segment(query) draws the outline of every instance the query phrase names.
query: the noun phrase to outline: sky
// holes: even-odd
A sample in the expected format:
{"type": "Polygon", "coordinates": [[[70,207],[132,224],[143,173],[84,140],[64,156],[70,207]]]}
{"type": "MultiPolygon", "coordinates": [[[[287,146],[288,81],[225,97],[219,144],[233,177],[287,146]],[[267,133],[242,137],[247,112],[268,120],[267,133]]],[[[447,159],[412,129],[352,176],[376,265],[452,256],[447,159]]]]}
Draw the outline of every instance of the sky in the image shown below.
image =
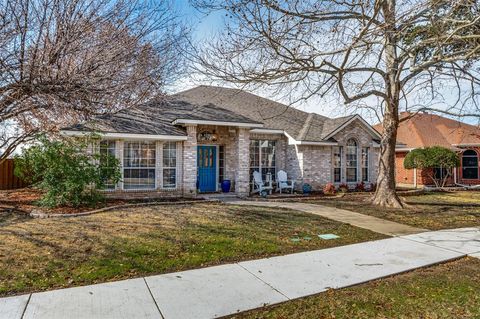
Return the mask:
{"type": "MultiPolygon", "coordinates": [[[[174,0],[175,7],[180,17],[192,25],[193,29],[192,37],[194,41],[207,41],[218,33],[222,31],[222,27],[224,22],[224,12],[217,12],[207,14],[200,12],[191,5],[188,0],[174,0]]],[[[309,112],[315,112],[328,117],[337,117],[350,114],[352,110],[346,110],[342,101],[334,101],[332,100],[325,102],[325,100],[320,101],[312,99],[309,101],[293,105],[297,108],[309,112]]],[[[174,92],[185,90],[201,84],[189,79],[180,82],[171,89],[174,92]]],[[[260,91],[254,91],[252,92],[267,98],[273,99],[279,102],[288,103],[287,100],[278,99],[278,97],[271,97],[268,93],[260,91]]],[[[366,120],[373,124],[378,122],[376,119],[367,117],[366,120]]]]}
{"type": "MultiPolygon", "coordinates": [[[[220,32],[224,24],[225,13],[219,11],[208,14],[197,11],[189,2],[189,0],[174,0],[174,4],[177,11],[181,18],[185,20],[193,28],[192,33],[192,37],[195,42],[207,41],[220,32]]],[[[327,97],[322,99],[318,98],[312,98],[304,102],[295,104],[293,107],[309,112],[315,112],[328,117],[337,117],[352,114],[355,110],[346,107],[341,100],[333,97],[327,97]]],[[[201,84],[211,84],[207,79],[206,83],[201,83],[191,79],[185,79],[174,86],[170,91],[176,92],[191,88],[201,84]]],[[[364,110],[358,110],[367,122],[374,124],[378,123],[378,119],[375,115],[364,110]]],[[[281,102],[288,104],[288,100],[283,99],[278,96],[271,96],[265,91],[253,91],[252,93],[281,102]]],[[[459,120],[476,125],[479,125],[479,119],[471,118],[464,118],[459,120]]],[[[374,99],[364,101],[369,104],[375,104],[379,103],[374,99]]],[[[441,93],[447,95],[447,91],[441,93]]],[[[452,97],[452,105],[455,99],[452,97]]]]}

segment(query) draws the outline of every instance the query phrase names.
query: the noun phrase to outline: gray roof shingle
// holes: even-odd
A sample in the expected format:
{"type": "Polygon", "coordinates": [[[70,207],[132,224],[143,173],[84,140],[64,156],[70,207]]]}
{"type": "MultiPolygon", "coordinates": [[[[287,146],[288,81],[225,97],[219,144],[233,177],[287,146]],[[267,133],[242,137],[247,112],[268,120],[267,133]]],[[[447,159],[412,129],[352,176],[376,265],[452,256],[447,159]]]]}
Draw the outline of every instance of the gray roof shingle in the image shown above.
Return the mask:
{"type": "Polygon", "coordinates": [[[308,113],[288,106],[247,92],[242,90],[211,86],[199,86],[188,90],[180,92],[174,95],[180,99],[198,104],[211,103],[221,107],[243,115],[260,122],[264,122],[264,128],[283,130],[298,141],[321,141],[338,127],[351,119],[354,115],[332,119],[315,113],[308,113]]]}
{"type": "Polygon", "coordinates": [[[220,108],[212,104],[197,105],[186,101],[181,100],[173,96],[155,100],[144,105],[134,108],[125,109],[113,114],[102,115],[89,122],[72,126],[63,130],[91,131],[92,130],[105,133],[124,133],[143,134],[162,135],[185,136],[186,132],[184,128],[171,124],[174,120],[179,119],[202,120],[211,121],[236,122],[256,124],[262,124],[244,116],[233,112],[227,109],[220,108]]]}
{"type": "Polygon", "coordinates": [[[354,115],[331,119],[315,113],[308,113],[268,99],[237,89],[208,86],[200,86],[166,97],[157,99],[138,107],[125,109],[116,113],[100,116],[93,121],[72,126],[63,130],[89,131],[93,130],[106,133],[125,133],[182,136],[186,135],[186,129],[171,123],[175,120],[180,119],[230,122],[256,124],[263,124],[264,128],[284,131],[296,140],[313,142],[324,141],[326,137],[336,129],[351,119],[354,115]]]}

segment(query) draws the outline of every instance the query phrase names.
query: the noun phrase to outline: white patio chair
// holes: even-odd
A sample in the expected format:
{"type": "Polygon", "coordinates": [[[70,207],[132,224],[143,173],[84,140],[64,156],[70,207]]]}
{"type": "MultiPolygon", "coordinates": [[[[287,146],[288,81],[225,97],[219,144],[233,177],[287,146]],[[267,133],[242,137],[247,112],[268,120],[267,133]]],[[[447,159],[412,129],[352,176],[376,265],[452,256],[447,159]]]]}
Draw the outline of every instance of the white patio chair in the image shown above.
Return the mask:
{"type": "Polygon", "coordinates": [[[281,170],[277,172],[277,191],[281,193],[282,193],[282,190],[285,189],[290,190],[290,191],[293,195],[294,187],[294,181],[290,180],[288,180],[286,171],[281,170]]]}
{"type": "Polygon", "coordinates": [[[262,179],[262,176],[260,172],[254,170],[253,175],[253,187],[252,194],[258,193],[263,196],[264,194],[266,195],[267,193],[270,194],[272,193],[273,187],[269,185],[266,185],[262,179]]]}

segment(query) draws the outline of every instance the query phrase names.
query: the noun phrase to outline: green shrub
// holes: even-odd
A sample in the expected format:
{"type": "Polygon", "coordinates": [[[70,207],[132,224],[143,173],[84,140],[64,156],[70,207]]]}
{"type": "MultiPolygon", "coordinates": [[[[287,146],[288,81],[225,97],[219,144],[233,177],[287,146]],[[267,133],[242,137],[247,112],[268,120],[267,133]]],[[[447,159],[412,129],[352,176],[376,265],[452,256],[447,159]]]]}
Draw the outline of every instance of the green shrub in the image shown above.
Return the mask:
{"type": "Polygon", "coordinates": [[[119,160],[111,155],[105,154],[96,151],[88,153],[88,149],[95,149],[99,141],[98,137],[92,135],[86,138],[78,139],[71,138],[59,140],[50,140],[43,136],[39,137],[37,141],[32,147],[23,150],[22,155],[15,157],[15,174],[25,180],[44,191],[40,204],[48,207],[67,206],[77,207],[83,205],[93,205],[104,198],[100,190],[104,189],[107,181],[114,183],[119,182],[120,176],[119,160]]]}
{"type": "Polygon", "coordinates": [[[447,148],[438,146],[433,146],[420,149],[415,149],[407,154],[404,160],[404,167],[407,169],[411,169],[415,168],[425,170],[427,174],[434,182],[437,187],[444,187],[448,178],[451,175],[452,169],[459,165],[458,155],[453,151],[447,148]],[[434,169],[436,168],[444,169],[446,173],[441,176],[435,176],[434,169]]]}

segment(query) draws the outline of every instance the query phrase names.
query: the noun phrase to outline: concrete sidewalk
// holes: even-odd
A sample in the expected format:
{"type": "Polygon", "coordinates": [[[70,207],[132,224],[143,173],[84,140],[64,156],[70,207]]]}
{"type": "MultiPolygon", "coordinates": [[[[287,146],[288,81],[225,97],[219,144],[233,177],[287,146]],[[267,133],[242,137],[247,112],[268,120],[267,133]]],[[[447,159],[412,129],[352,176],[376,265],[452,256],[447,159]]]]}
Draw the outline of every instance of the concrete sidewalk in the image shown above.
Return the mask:
{"type": "Polygon", "coordinates": [[[354,212],[347,210],[324,206],[317,204],[312,204],[301,202],[278,202],[260,201],[238,200],[229,200],[225,203],[236,205],[271,207],[286,208],[309,213],[317,215],[337,221],[376,232],[392,236],[399,236],[429,231],[427,229],[423,229],[410,226],[354,212]]]}
{"type": "Polygon", "coordinates": [[[148,277],[95,285],[43,292],[0,299],[0,318],[33,318],[40,319],[71,318],[163,318],[167,319],[182,318],[214,318],[314,294],[322,292],[330,288],[341,288],[461,257],[468,254],[480,256],[480,228],[466,228],[424,233],[295,254],[148,277]]]}

